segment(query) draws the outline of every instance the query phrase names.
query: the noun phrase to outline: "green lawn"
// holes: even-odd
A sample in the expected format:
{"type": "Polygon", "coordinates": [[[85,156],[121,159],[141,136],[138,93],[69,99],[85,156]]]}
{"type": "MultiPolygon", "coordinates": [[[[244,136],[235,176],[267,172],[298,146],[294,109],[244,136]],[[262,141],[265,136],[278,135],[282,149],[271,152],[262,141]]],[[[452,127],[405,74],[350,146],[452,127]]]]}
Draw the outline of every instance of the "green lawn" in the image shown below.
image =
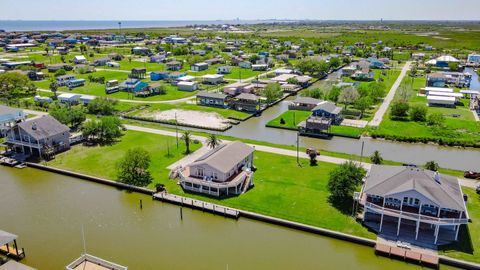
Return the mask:
{"type": "Polygon", "coordinates": [[[468,229],[466,226],[462,226],[459,233],[459,242],[450,246],[445,247],[440,250],[440,254],[445,255],[458,259],[470,261],[480,263],[480,195],[476,194],[474,190],[467,188],[463,188],[463,192],[469,196],[469,199],[467,203],[467,208],[472,222],[468,224],[468,229]]]}
{"type": "Polygon", "coordinates": [[[250,69],[247,69],[239,67],[234,66],[231,68],[231,72],[230,74],[226,74],[223,76],[227,79],[240,79],[244,80],[252,77],[257,76],[265,72],[266,71],[254,71],[250,69]]]}
{"type": "MultiPolygon", "coordinates": [[[[289,110],[272,120],[267,123],[267,126],[274,127],[281,127],[291,129],[297,129],[298,124],[303,121],[307,119],[312,113],[308,111],[301,111],[289,110]],[[285,120],[285,124],[281,124],[281,119],[285,120]]],[[[332,125],[331,128],[331,133],[348,136],[354,137],[358,137],[363,133],[363,129],[353,127],[332,125]]]]}
{"type": "MultiPolygon", "coordinates": [[[[128,149],[136,147],[141,147],[149,151],[151,158],[151,162],[150,171],[154,179],[150,187],[153,187],[155,183],[162,182],[167,178],[169,171],[167,167],[183,157],[185,149],[184,143],[180,140],[179,149],[176,148],[176,138],[140,132],[131,131],[127,131],[123,137],[121,137],[119,142],[109,146],[100,146],[88,147],[81,145],[74,146],[71,150],[57,155],[55,159],[47,163],[51,166],[114,180],[116,179],[116,165],[122,158],[128,149]],[[168,156],[168,148],[170,152],[170,156],[168,156]]],[[[201,144],[191,144],[191,150],[195,150],[199,148],[201,144]]]]}
{"type": "MultiPolygon", "coordinates": [[[[428,114],[433,113],[441,113],[445,118],[445,122],[442,127],[430,126],[423,122],[417,122],[406,120],[392,120],[387,114],[378,128],[371,130],[372,136],[394,138],[413,139],[423,141],[428,141],[447,140],[457,142],[456,144],[460,144],[463,142],[480,142],[480,123],[475,121],[473,114],[469,109],[469,100],[463,99],[459,101],[463,103],[455,108],[433,107],[428,107],[428,114]]],[[[424,96],[418,96],[418,90],[425,85],[425,77],[418,77],[413,80],[407,76],[402,83],[402,85],[412,84],[413,90],[409,98],[409,103],[411,106],[416,105],[422,105],[426,106],[428,99],[424,96]]]]}

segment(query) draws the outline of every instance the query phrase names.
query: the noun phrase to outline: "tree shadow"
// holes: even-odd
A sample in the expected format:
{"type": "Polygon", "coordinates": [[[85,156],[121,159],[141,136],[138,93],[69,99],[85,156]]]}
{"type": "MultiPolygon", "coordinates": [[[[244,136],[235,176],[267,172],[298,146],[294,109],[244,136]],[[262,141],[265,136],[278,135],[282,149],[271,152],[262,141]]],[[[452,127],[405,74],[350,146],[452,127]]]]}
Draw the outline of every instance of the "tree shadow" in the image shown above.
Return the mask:
{"type": "Polygon", "coordinates": [[[328,202],[335,208],[343,214],[347,215],[351,215],[352,213],[353,197],[349,198],[334,198],[336,197],[329,196],[328,198],[328,202]]]}

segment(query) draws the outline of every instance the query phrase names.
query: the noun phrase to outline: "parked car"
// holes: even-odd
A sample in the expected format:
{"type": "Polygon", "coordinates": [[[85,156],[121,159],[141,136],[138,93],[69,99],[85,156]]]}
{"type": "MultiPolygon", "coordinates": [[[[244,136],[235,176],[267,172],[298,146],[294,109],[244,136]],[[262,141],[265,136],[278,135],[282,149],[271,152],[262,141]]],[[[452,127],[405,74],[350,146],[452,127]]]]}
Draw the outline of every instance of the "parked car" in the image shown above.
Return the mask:
{"type": "Polygon", "coordinates": [[[466,171],[464,173],[464,177],[470,179],[480,179],[480,172],[466,171]]]}

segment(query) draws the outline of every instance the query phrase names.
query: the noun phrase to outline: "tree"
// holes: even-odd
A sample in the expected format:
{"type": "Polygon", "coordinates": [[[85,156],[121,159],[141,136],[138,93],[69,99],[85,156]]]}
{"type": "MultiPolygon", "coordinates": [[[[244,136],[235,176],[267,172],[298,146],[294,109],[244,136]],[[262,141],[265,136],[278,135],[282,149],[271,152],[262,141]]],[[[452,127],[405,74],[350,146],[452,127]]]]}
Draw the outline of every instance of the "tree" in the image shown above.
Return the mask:
{"type": "Polygon", "coordinates": [[[220,145],[221,144],[221,140],[214,134],[210,134],[207,138],[207,140],[206,142],[208,147],[212,149],[213,149],[220,145]]]}
{"type": "Polygon", "coordinates": [[[267,102],[267,103],[271,103],[275,101],[283,96],[283,92],[281,88],[280,84],[276,83],[270,83],[265,87],[261,93],[261,95],[265,97],[267,102]]]}
{"type": "Polygon", "coordinates": [[[36,88],[35,86],[26,75],[16,72],[7,72],[9,73],[0,74],[0,98],[8,100],[16,100],[21,98],[32,97],[36,94],[36,88]]]}
{"type": "Polygon", "coordinates": [[[382,164],[383,160],[383,159],[379,151],[377,149],[370,157],[370,159],[373,164],[377,164],[378,165],[382,164]]]}
{"type": "Polygon", "coordinates": [[[186,148],[185,153],[188,154],[190,153],[190,144],[192,140],[192,136],[190,131],[187,130],[186,132],[185,130],[181,138],[185,143],[186,148]]]}
{"type": "Polygon", "coordinates": [[[56,70],[54,74],[55,78],[56,77],[62,76],[67,74],[65,73],[67,73],[65,69],[61,68],[61,69],[56,70]]]}
{"type": "Polygon", "coordinates": [[[144,187],[150,184],[153,178],[148,170],[151,161],[149,153],[145,150],[141,148],[128,149],[123,159],[118,163],[118,173],[117,177],[118,181],[130,185],[144,187]]]}
{"type": "Polygon", "coordinates": [[[372,104],[370,97],[361,97],[355,102],[354,107],[361,112],[359,118],[361,119],[362,118],[364,113],[372,104]]]}
{"type": "Polygon", "coordinates": [[[434,161],[429,161],[424,165],[425,169],[433,171],[438,171],[439,167],[438,163],[434,161]]]}
{"type": "Polygon", "coordinates": [[[359,95],[357,90],[355,88],[351,87],[347,87],[343,89],[338,97],[338,102],[339,102],[345,105],[345,109],[348,107],[346,106],[353,104],[357,100],[359,95]]]}
{"type": "Polygon", "coordinates": [[[415,105],[410,108],[410,113],[409,111],[410,119],[413,121],[420,122],[424,122],[426,121],[427,111],[427,107],[423,105],[415,105]]]}
{"type": "Polygon", "coordinates": [[[448,66],[451,71],[458,71],[459,67],[459,64],[456,62],[450,62],[449,61],[448,66]]]}
{"type": "Polygon", "coordinates": [[[86,119],[86,115],[85,108],[81,105],[66,107],[68,106],[62,106],[54,102],[49,108],[49,114],[61,123],[70,127],[75,128],[82,124],[86,119]]]}
{"type": "Polygon", "coordinates": [[[58,87],[56,83],[52,77],[50,80],[49,88],[50,90],[54,95],[55,100],[57,97],[57,93],[58,87]]]}
{"type": "Polygon", "coordinates": [[[97,97],[89,103],[87,107],[90,114],[107,115],[113,115],[115,111],[115,110],[114,106],[119,102],[116,100],[105,97],[97,97]]]}
{"type": "Polygon", "coordinates": [[[445,122],[445,118],[442,113],[431,113],[433,114],[429,114],[427,118],[427,124],[431,126],[440,126],[445,122]]]}
{"type": "Polygon", "coordinates": [[[105,116],[100,119],[99,126],[99,134],[98,138],[99,138],[101,143],[106,144],[110,144],[114,142],[115,140],[123,135],[121,131],[123,127],[121,121],[118,117],[112,116],[105,116]]]}
{"type": "Polygon", "coordinates": [[[314,151],[309,151],[310,164],[310,166],[317,166],[317,152],[316,150],[314,151]]]}
{"type": "Polygon", "coordinates": [[[335,205],[339,206],[338,204],[345,206],[350,205],[353,197],[353,193],[361,182],[365,174],[365,170],[351,161],[347,161],[339,166],[330,173],[328,184],[328,189],[330,193],[330,201],[335,205]]]}
{"type": "Polygon", "coordinates": [[[400,101],[395,101],[392,105],[390,116],[393,119],[400,119],[404,118],[408,116],[408,112],[410,107],[409,104],[403,101],[399,100],[400,101]]]}

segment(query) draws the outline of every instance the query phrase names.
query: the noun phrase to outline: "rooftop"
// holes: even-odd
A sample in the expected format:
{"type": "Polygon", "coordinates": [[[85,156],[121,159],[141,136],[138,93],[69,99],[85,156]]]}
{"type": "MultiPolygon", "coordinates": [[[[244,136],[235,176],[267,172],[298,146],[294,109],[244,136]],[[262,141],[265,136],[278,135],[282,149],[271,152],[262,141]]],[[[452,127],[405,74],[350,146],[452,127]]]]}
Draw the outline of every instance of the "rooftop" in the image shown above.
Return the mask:
{"type": "Polygon", "coordinates": [[[248,156],[254,152],[254,148],[246,144],[239,141],[235,141],[218,146],[201,157],[196,160],[190,165],[207,165],[220,171],[226,173],[229,171],[248,156]]]}

